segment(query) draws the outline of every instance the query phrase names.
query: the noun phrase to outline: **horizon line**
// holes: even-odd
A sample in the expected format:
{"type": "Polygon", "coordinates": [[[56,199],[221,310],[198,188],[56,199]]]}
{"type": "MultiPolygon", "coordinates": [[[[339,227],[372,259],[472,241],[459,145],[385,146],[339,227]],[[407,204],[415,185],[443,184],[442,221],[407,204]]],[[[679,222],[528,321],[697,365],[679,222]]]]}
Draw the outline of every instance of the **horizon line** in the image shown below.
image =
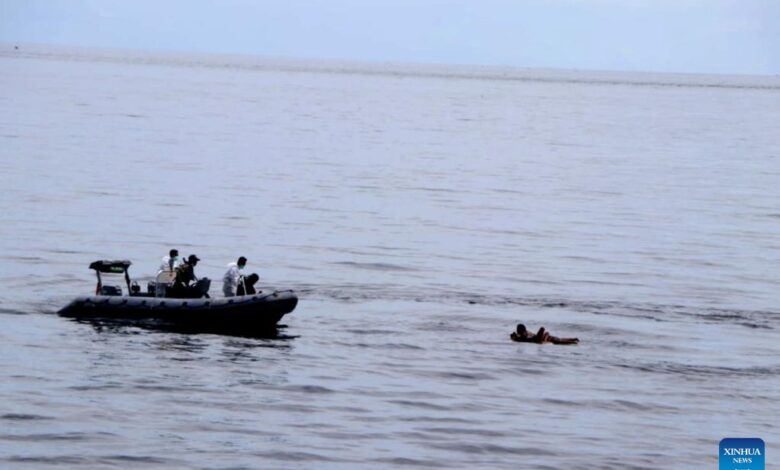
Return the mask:
{"type": "Polygon", "coordinates": [[[745,88],[775,90],[780,88],[780,74],[719,73],[705,72],[679,72],[644,70],[586,69],[555,67],[530,67],[510,65],[471,63],[418,62],[371,59],[331,58],[296,56],[275,56],[247,53],[192,50],[169,48],[150,49],[53,43],[0,41],[0,57],[49,59],[58,57],[57,53],[69,52],[80,58],[90,58],[85,52],[96,53],[98,61],[120,63],[120,53],[130,58],[159,59],[143,64],[199,67],[214,67],[214,63],[209,64],[192,60],[170,62],[170,59],[193,59],[198,57],[206,59],[232,58],[238,61],[221,65],[231,65],[237,69],[260,71],[305,72],[440,78],[529,82],[588,83],[592,84],[714,88],[745,88]],[[739,83],[726,83],[711,80],[719,78],[766,80],[779,80],[771,84],[739,83]],[[709,82],[695,83],[661,79],[674,77],[709,79],[709,82]],[[657,80],[627,79],[630,75],[654,76],[657,80]],[[589,78],[563,77],[567,73],[589,74],[589,78]],[[413,68],[429,67],[440,70],[423,72],[413,68]],[[613,74],[613,78],[595,76],[600,74],[613,74]],[[550,74],[546,76],[530,75],[534,72],[550,74]],[[32,47],[33,51],[21,49],[32,47]],[[239,59],[249,63],[240,64],[239,59]],[[305,62],[309,67],[300,67],[305,62]],[[470,68],[473,73],[465,73],[470,68]],[[380,70],[376,67],[389,67],[380,70]]]}

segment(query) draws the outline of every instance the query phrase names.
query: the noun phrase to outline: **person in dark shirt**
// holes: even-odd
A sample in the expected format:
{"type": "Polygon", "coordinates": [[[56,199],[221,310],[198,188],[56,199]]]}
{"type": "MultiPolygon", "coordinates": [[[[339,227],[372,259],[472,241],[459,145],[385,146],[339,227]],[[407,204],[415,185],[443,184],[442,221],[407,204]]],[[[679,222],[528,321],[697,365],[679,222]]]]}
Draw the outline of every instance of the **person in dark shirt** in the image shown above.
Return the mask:
{"type": "Polygon", "coordinates": [[[248,276],[244,277],[238,282],[237,295],[253,295],[257,293],[254,285],[258,282],[259,278],[258,274],[253,273],[248,276]]]}
{"type": "Polygon", "coordinates": [[[197,278],[194,273],[194,268],[200,260],[196,255],[191,255],[175,268],[176,276],[171,291],[171,296],[178,298],[196,298],[201,296],[196,290],[197,278]]]}
{"type": "Polygon", "coordinates": [[[563,345],[578,344],[578,338],[561,338],[550,335],[545,329],[544,327],[541,327],[536,334],[529,332],[523,324],[518,324],[515,332],[510,333],[510,339],[516,342],[525,342],[541,344],[548,343],[563,345]]]}

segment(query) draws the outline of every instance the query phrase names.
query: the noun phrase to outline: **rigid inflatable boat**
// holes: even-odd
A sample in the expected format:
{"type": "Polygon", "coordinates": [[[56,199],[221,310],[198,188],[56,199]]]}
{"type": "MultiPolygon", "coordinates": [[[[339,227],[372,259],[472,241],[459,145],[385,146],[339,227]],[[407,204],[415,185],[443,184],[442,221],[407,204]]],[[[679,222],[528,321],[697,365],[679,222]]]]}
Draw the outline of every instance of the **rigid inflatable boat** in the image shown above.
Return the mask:
{"type": "MultiPolygon", "coordinates": [[[[218,332],[224,331],[250,335],[274,328],[283,316],[295,310],[298,300],[293,290],[271,291],[261,291],[256,294],[225,298],[172,298],[164,296],[167,291],[159,287],[160,275],[157,282],[149,282],[147,292],[141,292],[137,282],[131,282],[128,272],[131,261],[109,261],[103,260],[94,262],[89,266],[96,271],[98,280],[96,295],[78,297],[58,312],[60,316],[86,320],[114,320],[144,325],[174,328],[184,330],[218,332]],[[100,274],[123,274],[127,285],[127,295],[123,294],[121,286],[104,285],[100,274]]],[[[205,297],[210,283],[207,279],[201,279],[199,283],[205,297]]]]}

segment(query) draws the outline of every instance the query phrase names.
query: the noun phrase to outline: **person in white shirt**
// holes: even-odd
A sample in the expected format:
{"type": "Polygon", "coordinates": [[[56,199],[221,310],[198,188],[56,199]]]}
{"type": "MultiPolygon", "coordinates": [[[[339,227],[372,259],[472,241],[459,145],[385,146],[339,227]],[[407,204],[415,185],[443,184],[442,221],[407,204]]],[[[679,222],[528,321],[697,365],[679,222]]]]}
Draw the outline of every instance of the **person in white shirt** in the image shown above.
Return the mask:
{"type": "Polygon", "coordinates": [[[238,258],[237,262],[228,264],[228,269],[223,278],[223,292],[226,297],[230,297],[235,296],[242,269],[246,266],[247,260],[244,256],[238,258]]]}
{"type": "Polygon", "coordinates": [[[180,263],[179,260],[179,254],[177,249],[170,249],[169,255],[165,256],[161,259],[161,263],[157,273],[158,276],[161,273],[166,271],[173,272],[180,263]]]}

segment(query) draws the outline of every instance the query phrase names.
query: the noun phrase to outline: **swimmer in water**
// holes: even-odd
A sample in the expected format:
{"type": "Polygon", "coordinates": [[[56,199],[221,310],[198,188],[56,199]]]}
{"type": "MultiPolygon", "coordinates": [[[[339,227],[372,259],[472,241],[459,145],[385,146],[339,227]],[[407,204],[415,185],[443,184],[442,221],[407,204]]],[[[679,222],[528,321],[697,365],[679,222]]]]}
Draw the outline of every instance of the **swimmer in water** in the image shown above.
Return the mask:
{"type": "Polygon", "coordinates": [[[525,342],[541,344],[548,343],[563,345],[578,344],[578,338],[560,338],[550,335],[542,326],[535,335],[529,332],[523,324],[518,324],[515,332],[511,333],[510,338],[516,342],[525,342]]]}

